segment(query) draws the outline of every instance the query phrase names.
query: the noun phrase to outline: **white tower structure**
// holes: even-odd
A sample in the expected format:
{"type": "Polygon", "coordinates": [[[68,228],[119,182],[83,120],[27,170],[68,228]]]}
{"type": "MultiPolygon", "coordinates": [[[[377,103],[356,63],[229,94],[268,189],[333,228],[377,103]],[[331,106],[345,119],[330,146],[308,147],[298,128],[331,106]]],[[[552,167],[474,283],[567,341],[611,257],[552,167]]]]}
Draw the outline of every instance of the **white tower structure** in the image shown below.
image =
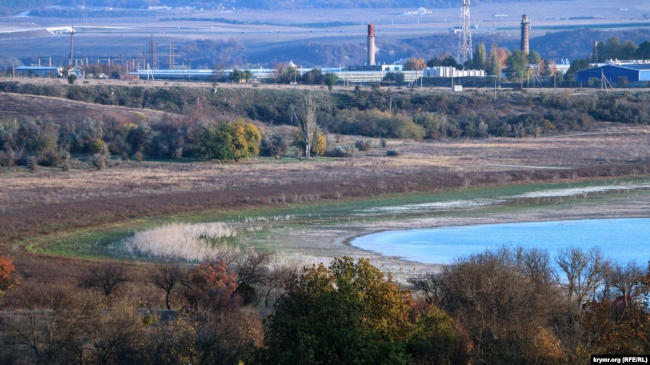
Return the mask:
{"type": "Polygon", "coordinates": [[[461,10],[461,30],[459,34],[459,38],[458,53],[457,61],[462,64],[468,61],[472,58],[472,40],[470,20],[470,0],[463,0],[461,10]]]}

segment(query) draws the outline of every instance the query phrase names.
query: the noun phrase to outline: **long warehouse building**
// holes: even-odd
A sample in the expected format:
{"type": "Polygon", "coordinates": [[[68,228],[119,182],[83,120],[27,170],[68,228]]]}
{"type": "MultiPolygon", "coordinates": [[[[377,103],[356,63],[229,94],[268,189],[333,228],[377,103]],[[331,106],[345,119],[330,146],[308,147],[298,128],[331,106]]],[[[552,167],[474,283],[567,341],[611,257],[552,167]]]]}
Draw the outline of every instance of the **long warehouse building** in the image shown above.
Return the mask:
{"type": "MultiPolygon", "coordinates": [[[[485,76],[484,70],[457,70],[452,67],[437,67],[416,71],[403,71],[401,65],[381,65],[370,69],[358,68],[324,68],[320,70],[325,74],[335,74],[342,83],[378,83],[382,82],[388,73],[403,73],[405,83],[411,83],[423,77],[427,78],[434,77],[481,77],[485,76]]],[[[140,70],[129,74],[144,80],[172,80],[203,81],[212,81],[220,77],[228,77],[232,74],[233,70],[222,70],[218,71],[207,69],[205,70],[140,70]]],[[[275,69],[262,69],[249,69],[254,80],[266,80],[274,78],[275,69]]],[[[297,68],[297,72],[300,76],[314,69],[310,68],[297,68]]]]}
{"type": "Polygon", "coordinates": [[[650,82],[650,64],[646,63],[638,63],[634,64],[608,64],[585,70],[579,71],[576,76],[576,82],[583,85],[588,85],[596,80],[601,81],[602,77],[603,77],[612,84],[615,85],[621,86],[628,83],[641,82],[650,82]]]}

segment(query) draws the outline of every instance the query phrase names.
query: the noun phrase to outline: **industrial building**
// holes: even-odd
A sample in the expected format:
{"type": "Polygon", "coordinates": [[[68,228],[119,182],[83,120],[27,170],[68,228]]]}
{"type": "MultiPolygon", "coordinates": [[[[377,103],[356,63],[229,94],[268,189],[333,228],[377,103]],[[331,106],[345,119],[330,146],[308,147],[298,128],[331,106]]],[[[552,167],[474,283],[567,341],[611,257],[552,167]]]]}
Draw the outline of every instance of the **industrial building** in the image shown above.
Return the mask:
{"type": "Polygon", "coordinates": [[[583,85],[588,85],[596,80],[600,83],[604,79],[613,85],[617,85],[620,86],[628,83],[641,82],[650,82],[650,63],[644,63],[641,61],[637,61],[640,63],[611,63],[585,70],[579,71],[576,76],[576,82],[583,85]]]}
{"type": "MultiPolygon", "coordinates": [[[[441,78],[484,77],[486,73],[482,70],[458,70],[453,67],[435,67],[414,71],[403,71],[403,65],[391,64],[387,65],[364,66],[344,68],[324,68],[320,70],[324,74],[335,74],[340,81],[345,84],[352,83],[369,84],[382,82],[388,73],[399,73],[403,75],[405,83],[412,83],[423,77],[428,78],[441,78]]],[[[144,80],[175,80],[198,81],[213,81],[219,78],[228,78],[234,70],[216,70],[206,69],[204,70],[139,70],[128,74],[144,80]]],[[[275,69],[253,68],[241,71],[249,71],[254,81],[261,81],[274,79],[275,69]]],[[[312,68],[297,67],[295,72],[301,76],[313,70],[312,68]]]]}
{"type": "Polygon", "coordinates": [[[459,70],[454,67],[448,66],[442,66],[440,67],[436,67],[426,68],[423,70],[424,74],[424,77],[443,77],[447,78],[476,77],[485,77],[485,70],[459,70]]]}
{"type": "Polygon", "coordinates": [[[16,76],[31,77],[62,77],[62,70],[60,67],[48,66],[18,66],[13,68],[13,72],[16,76]]]}

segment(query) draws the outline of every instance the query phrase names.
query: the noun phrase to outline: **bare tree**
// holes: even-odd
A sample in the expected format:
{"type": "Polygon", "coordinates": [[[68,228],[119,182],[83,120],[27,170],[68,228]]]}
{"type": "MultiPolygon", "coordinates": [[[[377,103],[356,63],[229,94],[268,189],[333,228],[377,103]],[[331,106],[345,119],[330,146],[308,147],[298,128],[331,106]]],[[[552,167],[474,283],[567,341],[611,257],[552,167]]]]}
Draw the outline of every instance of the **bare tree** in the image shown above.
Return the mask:
{"type": "Polygon", "coordinates": [[[170,295],[174,288],[182,282],[185,274],[185,271],[177,265],[163,265],[151,274],[150,281],[157,287],[165,292],[165,301],[167,309],[171,309],[170,304],[170,295]]]}
{"type": "Polygon", "coordinates": [[[100,264],[99,266],[91,267],[82,279],[81,284],[83,287],[99,289],[107,298],[109,305],[112,303],[112,298],[117,288],[124,283],[128,281],[126,271],[123,266],[114,263],[100,264]]]}
{"type": "Polygon", "coordinates": [[[271,256],[269,253],[260,253],[252,251],[243,257],[237,265],[236,271],[237,273],[237,288],[235,293],[239,295],[243,300],[244,305],[256,302],[259,298],[258,294],[261,289],[269,279],[269,270],[268,266],[271,256]]]}
{"type": "Polygon", "coordinates": [[[298,123],[299,130],[301,141],[304,146],[304,155],[306,159],[310,159],[314,136],[317,131],[317,115],[316,104],[311,93],[305,93],[299,113],[297,113],[293,105],[291,105],[292,118],[295,118],[298,123]]]}
{"type": "Polygon", "coordinates": [[[408,278],[407,280],[413,287],[417,291],[421,291],[423,295],[426,302],[430,304],[439,304],[440,300],[441,292],[440,288],[441,284],[440,280],[442,276],[436,273],[427,273],[422,276],[408,278]]]}
{"type": "Polygon", "coordinates": [[[604,278],[607,287],[616,289],[621,297],[622,296],[626,306],[630,303],[628,303],[629,298],[642,294],[643,282],[644,273],[642,269],[633,263],[629,263],[625,268],[620,265],[615,265],[605,273],[604,278]]]}
{"type": "Polygon", "coordinates": [[[608,265],[599,250],[593,249],[587,252],[577,248],[574,248],[561,251],[557,257],[556,262],[564,274],[566,281],[563,285],[566,293],[570,308],[579,311],[582,304],[591,297],[595,298],[598,287],[602,284],[603,274],[608,265]]]}
{"type": "Polygon", "coordinates": [[[444,267],[440,273],[431,273],[420,277],[408,279],[414,288],[423,293],[423,298],[458,319],[474,343],[474,352],[477,363],[503,363],[526,362],[534,356],[548,356],[542,351],[520,354],[521,358],[507,357],[514,354],[508,346],[514,340],[532,347],[537,341],[541,328],[544,332],[560,309],[555,300],[559,295],[552,280],[553,275],[547,254],[541,251],[503,248],[496,251],[489,251],[471,256],[455,264],[444,267]]]}

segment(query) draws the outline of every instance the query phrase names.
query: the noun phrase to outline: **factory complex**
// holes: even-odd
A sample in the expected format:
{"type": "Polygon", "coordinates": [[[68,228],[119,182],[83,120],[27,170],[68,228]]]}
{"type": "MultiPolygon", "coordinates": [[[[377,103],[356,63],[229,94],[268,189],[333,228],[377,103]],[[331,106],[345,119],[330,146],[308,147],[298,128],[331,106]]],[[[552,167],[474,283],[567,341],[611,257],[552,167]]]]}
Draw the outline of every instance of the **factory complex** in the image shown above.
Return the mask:
{"type": "MultiPolygon", "coordinates": [[[[434,67],[428,67],[421,70],[404,70],[402,65],[393,64],[371,67],[327,68],[318,69],[325,75],[334,74],[340,82],[345,84],[354,83],[368,84],[373,83],[382,83],[390,73],[403,75],[403,83],[414,83],[422,78],[445,77],[451,78],[474,77],[485,77],[485,70],[459,70],[453,67],[446,66],[434,67]]],[[[144,80],[173,80],[202,81],[229,78],[235,70],[231,69],[225,70],[178,70],[138,70],[129,74],[144,80]]],[[[238,71],[249,72],[253,81],[274,80],[277,70],[268,68],[252,68],[238,71]]],[[[297,78],[315,70],[313,68],[294,67],[297,78]]],[[[293,67],[291,61],[287,67],[293,67]]]]}
{"type": "MultiPolygon", "coordinates": [[[[361,66],[309,68],[296,65],[292,61],[274,68],[189,69],[175,66],[174,45],[170,42],[169,66],[166,70],[158,68],[158,58],[153,35],[149,45],[149,57],[143,57],[142,62],[136,61],[121,63],[125,67],[122,72],[111,76],[128,79],[155,80],[200,81],[271,82],[277,80],[280,72],[289,73],[289,79],[293,78],[292,84],[298,82],[304,75],[319,70],[322,76],[334,75],[336,82],[344,85],[355,84],[401,83],[422,85],[432,79],[448,78],[452,79],[496,77],[498,75],[487,75],[484,69],[462,69],[451,66],[424,67],[423,63],[406,70],[403,65],[395,63],[387,64],[376,63],[376,29],[374,24],[368,24],[366,45],[367,53],[367,62],[361,66]]],[[[602,87],[612,87],[650,81],[650,61],[623,61],[613,60],[603,64],[591,64],[592,68],[577,72],[575,82],[584,86],[593,86],[600,83],[602,87]]],[[[70,54],[68,67],[54,67],[50,56],[48,66],[41,66],[39,57],[38,65],[28,66],[17,66],[12,68],[13,76],[34,77],[67,77],[71,75],[81,79],[86,77],[109,78],[106,74],[87,75],[84,67],[90,64],[88,59],[79,59],[74,57],[74,37],[76,32],[75,28],[61,28],[60,33],[70,34],[70,54]]],[[[472,39],[469,10],[469,0],[463,0],[461,11],[462,25],[459,29],[459,39],[457,60],[466,65],[472,60],[472,39]]],[[[531,22],[529,16],[524,14],[521,21],[521,36],[520,51],[527,56],[531,53],[530,44],[531,22]]],[[[569,60],[562,59],[558,64],[554,63],[554,72],[565,75],[570,67],[569,60]]],[[[537,64],[529,64],[529,76],[539,82],[540,71],[537,64]]],[[[508,74],[503,71],[497,78],[507,78],[508,74]]],[[[110,57],[107,65],[111,65],[110,57]]]]}

